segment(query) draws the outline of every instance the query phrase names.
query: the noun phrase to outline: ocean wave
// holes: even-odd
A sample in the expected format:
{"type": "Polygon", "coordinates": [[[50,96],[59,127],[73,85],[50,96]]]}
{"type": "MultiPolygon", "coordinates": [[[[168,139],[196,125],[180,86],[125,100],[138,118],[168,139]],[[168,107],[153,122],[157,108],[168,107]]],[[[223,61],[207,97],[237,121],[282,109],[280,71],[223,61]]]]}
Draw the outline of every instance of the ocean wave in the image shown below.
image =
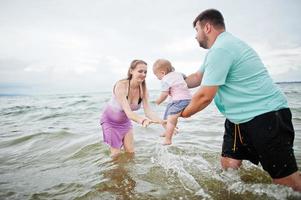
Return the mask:
{"type": "Polygon", "coordinates": [[[301,194],[297,192],[295,192],[290,188],[278,185],[270,184],[253,184],[255,183],[249,184],[239,181],[236,182],[228,186],[230,191],[232,191],[237,194],[244,194],[249,192],[253,194],[254,195],[263,196],[267,196],[268,198],[272,198],[277,200],[290,199],[299,199],[301,198],[301,194]]]}
{"type": "Polygon", "coordinates": [[[42,117],[38,118],[37,121],[41,121],[51,119],[62,117],[68,116],[71,114],[67,112],[63,112],[65,113],[52,113],[42,117]]]}
{"type": "Polygon", "coordinates": [[[95,154],[96,150],[100,149],[99,148],[99,143],[93,143],[95,144],[90,144],[85,146],[81,148],[68,158],[67,159],[67,160],[78,159],[85,158],[89,155],[95,154]]]}
{"type": "Polygon", "coordinates": [[[0,112],[0,114],[4,116],[11,115],[13,116],[18,115],[24,114],[31,111],[35,110],[38,108],[35,106],[27,106],[23,105],[21,106],[14,106],[2,109],[0,112]]]}
{"type": "Polygon", "coordinates": [[[78,197],[79,196],[80,196],[86,191],[85,186],[85,185],[77,183],[61,183],[59,184],[54,186],[46,189],[43,191],[36,193],[34,193],[30,195],[30,199],[73,199],[78,197]]]}
{"type": "Polygon", "coordinates": [[[89,101],[85,100],[79,100],[77,101],[72,103],[66,106],[74,106],[87,103],[89,101]]]}
{"type": "Polygon", "coordinates": [[[34,141],[38,139],[45,139],[49,138],[56,139],[60,139],[64,137],[73,135],[73,133],[62,130],[63,131],[49,132],[41,132],[35,133],[28,135],[23,136],[11,139],[4,140],[2,139],[0,143],[2,148],[7,147],[18,146],[22,143],[24,143],[34,141]]]}
{"type": "Polygon", "coordinates": [[[43,113],[48,111],[49,112],[58,111],[56,110],[61,110],[66,109],[61,106],[40,106],[27,106],[23,105],[25,106],[14,106],[7,108],[5,108],[0,111],[0,115],[13,117],[23,115],[21,116],[25,116],[27,114],[34,113],[39,115],[43,113]]]}

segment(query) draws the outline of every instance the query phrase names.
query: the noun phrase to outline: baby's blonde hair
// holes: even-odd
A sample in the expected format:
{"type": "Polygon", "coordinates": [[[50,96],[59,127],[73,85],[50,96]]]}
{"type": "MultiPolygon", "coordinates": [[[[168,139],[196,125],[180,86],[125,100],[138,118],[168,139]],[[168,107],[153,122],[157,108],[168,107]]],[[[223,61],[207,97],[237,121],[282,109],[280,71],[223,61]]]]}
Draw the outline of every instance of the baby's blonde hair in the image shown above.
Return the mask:
{"type": "Polygon", "coordinates": [[[170,73],[170,72],[174,71],[174,67],[171,65],[170,61],[169,61],[165,59],[158,59],[153,65],[153,70],[164,70],[166,74],[170,73]]]}

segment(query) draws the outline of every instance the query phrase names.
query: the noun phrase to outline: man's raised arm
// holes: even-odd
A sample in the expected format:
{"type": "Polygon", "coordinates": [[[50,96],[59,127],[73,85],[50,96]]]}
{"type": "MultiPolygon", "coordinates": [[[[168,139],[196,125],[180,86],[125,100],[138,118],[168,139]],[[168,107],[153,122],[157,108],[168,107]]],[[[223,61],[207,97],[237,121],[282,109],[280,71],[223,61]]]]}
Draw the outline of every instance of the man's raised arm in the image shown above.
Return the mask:
{"type": "Polygon", "coordinates": [[[185,80],[187,84],[188,88],[194,88],[198,86],[200,86],[202,79],[203,75],[204,74],[199,71],[196,72],[186,77],[185,80]]]}

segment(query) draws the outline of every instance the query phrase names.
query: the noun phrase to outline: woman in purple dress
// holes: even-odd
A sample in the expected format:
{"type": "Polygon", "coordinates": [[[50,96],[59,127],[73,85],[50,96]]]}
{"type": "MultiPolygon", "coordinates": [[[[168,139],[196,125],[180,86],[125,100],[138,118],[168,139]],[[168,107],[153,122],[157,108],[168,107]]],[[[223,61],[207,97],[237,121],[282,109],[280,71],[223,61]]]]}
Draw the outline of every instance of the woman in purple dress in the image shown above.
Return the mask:
{"type": "Polygon", "coordinates": [[[128,77],[117,82],[114,87],[112,97],[105,107],[101,117],[100,123],[102,127],[104,142],[111,146],[111,156],[115,156],[119,154],[123,146],[125,151],[125,152],[134,153],[133,134],[133,130],[131,120],[146,127],[151,123],[158,123],[162,124],[163,120],[158,117],[151,109],[148,102],[148,93],[145,82],[147,71],[147,63],[142,60],[133,60],[128,71],[128,77]],[[138,110],[141,106],[142,103],[146,117],[139,115],[132,111],[138,110]]]}

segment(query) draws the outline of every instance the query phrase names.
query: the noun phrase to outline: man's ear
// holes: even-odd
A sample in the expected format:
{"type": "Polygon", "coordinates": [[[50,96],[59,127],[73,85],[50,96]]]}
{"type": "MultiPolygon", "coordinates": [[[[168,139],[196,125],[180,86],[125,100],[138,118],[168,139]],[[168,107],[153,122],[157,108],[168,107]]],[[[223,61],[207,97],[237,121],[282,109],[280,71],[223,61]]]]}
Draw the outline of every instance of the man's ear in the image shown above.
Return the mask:
{"type": "Polygon", "coordinates": [[[204,32],[207,34],[211,32],[212,26],[211,24],[207,22],[204,27],[204,32]]]}

